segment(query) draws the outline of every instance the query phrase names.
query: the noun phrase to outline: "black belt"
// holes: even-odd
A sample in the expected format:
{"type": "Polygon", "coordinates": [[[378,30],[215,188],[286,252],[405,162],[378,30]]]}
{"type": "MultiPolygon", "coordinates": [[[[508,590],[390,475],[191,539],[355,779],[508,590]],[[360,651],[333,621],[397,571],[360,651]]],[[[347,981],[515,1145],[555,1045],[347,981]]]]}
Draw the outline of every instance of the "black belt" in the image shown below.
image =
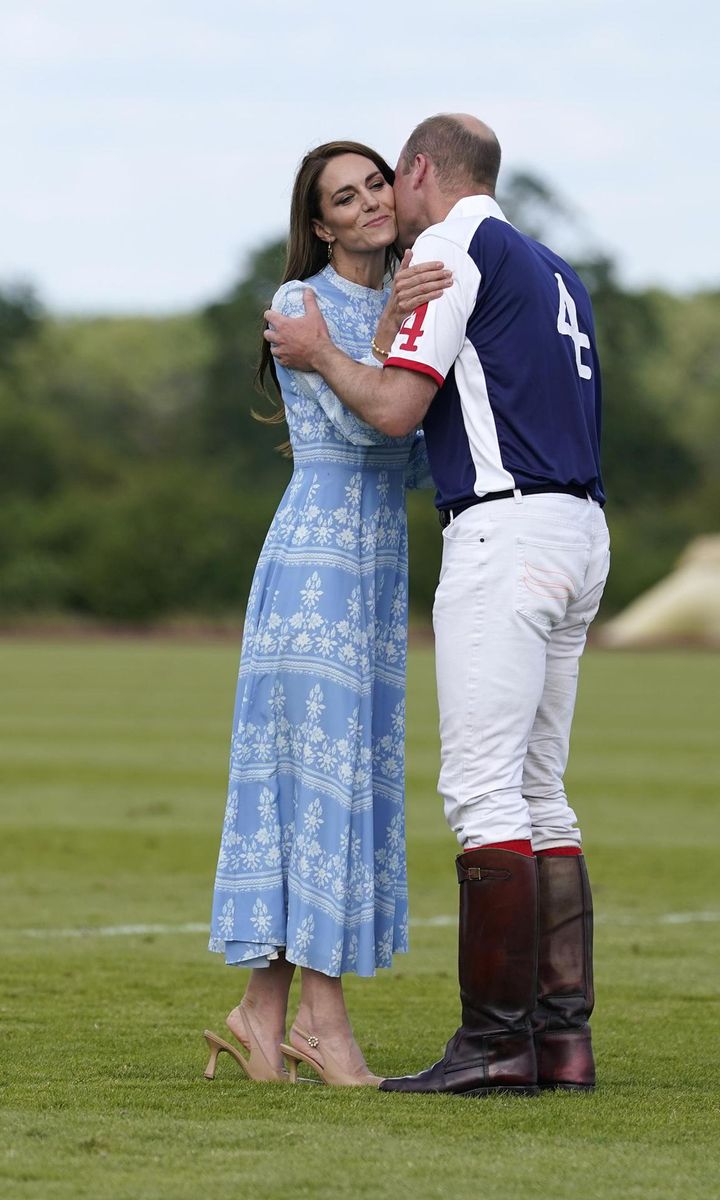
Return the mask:
{"type": "MultiPolygon", "coordinates": [[[[462,500],[451,506],[438,510],[440,524],[443,529],[450,523],[453,518],[466,509],[482,503],[498,500],[514,498],[515,490],[508,489],[503,491],[488,493],[468,499],[462,500]]],[[[587,500],[588,490],[578,485],[561,485],[549,483],[525,487],[518,489],[521,495],[528,495],[550,493],[568,494],[587,500]]]]}

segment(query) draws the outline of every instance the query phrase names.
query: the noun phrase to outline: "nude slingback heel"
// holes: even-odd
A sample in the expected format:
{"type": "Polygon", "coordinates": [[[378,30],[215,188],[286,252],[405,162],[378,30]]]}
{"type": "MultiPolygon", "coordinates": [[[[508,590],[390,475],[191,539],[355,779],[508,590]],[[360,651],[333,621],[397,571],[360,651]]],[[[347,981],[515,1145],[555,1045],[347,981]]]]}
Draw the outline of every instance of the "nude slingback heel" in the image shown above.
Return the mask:
{"type": "MultiPolygon", "coordinates": [[[[298,1064],[302,1062],[311,1067],[325,1084],[332,1086],[361,1086],[377,1088],[382,1080],[369,1072],[364,1076],[358,1077],[347,1073],[341,1069],[325,1048],[320,1051],[320,1057],[316,1057],[292,1045],[281,1043],[280,1047],[288,1066],[290,1082],[298,1081],[297,1070],[298,1064]]],[[[290,1036],[307,1043],[308,1048],[314,1050],[320,1047],[320,1039],[301,1030],[297,1026],[293,1026],[290,1036]]]]}
{"type": "Polygon", "coordinates": [[[234,1011],[239,1014],[243,1029],[243,1036],[232,1030],[247,1052],[246,1056],[232,1044],[211,1031],[205,1030],[203,1035],[210,1049],[210,1058],[204,1074],[207,1079],[214,1079],[218,1055],[224,1051],[234,1059],[249,1078],[257,1082],[289,1082],[289,1076],[287,1071],[272,1064],[265,1054],[253,1030],[251,1021],[241,1005],[234,1011]]]}
{"type": "Polygon", "coordinates": [[[212,1080],[215,1076],[218,1055],[224,1051],[234,1059],[249,1078],[257,1082],[290,1082],[288,1071],[273,1068],[267,1061],[258,1046],[251,1047],[250,1054],[246,1057],[234,1046],[211,1031],[205,1030],[203,1035],[210,1049],[210,1057],[204,1073],[205,1078],[212,1080]]]}

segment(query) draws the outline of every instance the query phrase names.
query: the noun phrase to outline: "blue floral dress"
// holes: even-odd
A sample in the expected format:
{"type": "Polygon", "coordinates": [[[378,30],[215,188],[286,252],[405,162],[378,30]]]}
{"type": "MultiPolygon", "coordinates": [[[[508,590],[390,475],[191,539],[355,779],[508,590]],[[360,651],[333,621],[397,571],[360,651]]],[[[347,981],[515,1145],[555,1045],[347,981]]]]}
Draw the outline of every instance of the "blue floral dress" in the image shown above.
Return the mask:
{"type": "MultiPolygon", "coordinates": [[[[421,434],[392,439],[375,431],[348,411],[319,376],[278,368],[294,457],[294,472],[261,551],[248,602],[233,726],[228,797],[215,884],[210,950],[224,952],[227,963],[262,967],[284,947],[288,960],[335,977],[347,971],[366,976],[391,965],[393,953],[407,951],[407,901],[404,816],[404,703],[407,618],[407,547],[405,487],[431,484],[421,434]]],[[[329,266],[308,281],[283,284],[272,306],[289,316],[303,315],[303,288],[312,286],[334,342],[354,359],[378,366],[368,347],[388,295],[346,281],[329,266]]]]}

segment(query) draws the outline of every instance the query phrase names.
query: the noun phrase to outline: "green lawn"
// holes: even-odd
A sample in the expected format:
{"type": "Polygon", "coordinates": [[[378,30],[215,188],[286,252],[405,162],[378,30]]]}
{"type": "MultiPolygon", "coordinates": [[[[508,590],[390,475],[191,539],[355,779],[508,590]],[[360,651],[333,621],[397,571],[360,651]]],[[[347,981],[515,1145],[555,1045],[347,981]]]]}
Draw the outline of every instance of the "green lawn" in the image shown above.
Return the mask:
{"type": "MultiPolygon", "coordinates": [[[[474,1100],[251,1084],[222,1056],[216,1081],[204,1081],[203,1026],[217,1027],[239,996],[245,978],[205,951],[205,934],[182,929],[207,920],[224,794],[228,732],[238,653],[232,645],[121,639],[110,641],[0,643],[0,760],[2,764],[0,993],[3,1039],[0,1061],[0,1193],[9,1200],[63,1197],[236,1200],[292,1196],[535,1198],[714,1198],[719,1195],[718,962],[720,921],[717,723],[720,656],[678,653],[586,656],[568,784],[582,820],[598,915],[596,1043],[600,1084],[596,1094],[474,1100]],[[116,930],[127,925],[170,927],[133,934],[116,930]]],[[[389,1074],[419,1068],[434,1060],[456,1023],[454,847],[436,796],[437,739],[431,651],[417,647],[411,655],[408,730],[408,809],[412,952],[374,980],[347,980],[356,1031],[373,1069],[389,1074]]]]}

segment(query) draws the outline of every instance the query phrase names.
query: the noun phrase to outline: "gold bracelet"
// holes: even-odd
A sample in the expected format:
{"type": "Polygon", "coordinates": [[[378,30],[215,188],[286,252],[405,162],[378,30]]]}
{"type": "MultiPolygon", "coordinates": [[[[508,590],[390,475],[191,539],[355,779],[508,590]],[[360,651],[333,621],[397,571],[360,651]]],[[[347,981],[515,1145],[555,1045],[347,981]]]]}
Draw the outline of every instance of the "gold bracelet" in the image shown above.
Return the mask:
{"type": "Polygon", "coordinates": [[[381,349],[377,344],[373,336],[371,343],[371,349],[378,355],[383,359],[387,359],[389,357],[390,351],[386,351],[381,349]]]}

